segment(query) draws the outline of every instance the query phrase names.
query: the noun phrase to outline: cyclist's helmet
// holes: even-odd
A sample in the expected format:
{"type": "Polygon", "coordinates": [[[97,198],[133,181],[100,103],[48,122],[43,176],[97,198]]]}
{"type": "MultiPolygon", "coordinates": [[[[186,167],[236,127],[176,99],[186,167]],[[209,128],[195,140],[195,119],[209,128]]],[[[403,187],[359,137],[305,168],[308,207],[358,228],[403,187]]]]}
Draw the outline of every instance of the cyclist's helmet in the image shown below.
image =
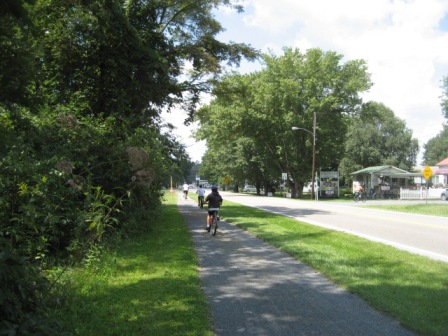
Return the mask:
{"type": "Polygon", "coordinates": [[[214,191],[218,191],[218,186],[214,185],[212,185],[211,190],[214,191]]]}

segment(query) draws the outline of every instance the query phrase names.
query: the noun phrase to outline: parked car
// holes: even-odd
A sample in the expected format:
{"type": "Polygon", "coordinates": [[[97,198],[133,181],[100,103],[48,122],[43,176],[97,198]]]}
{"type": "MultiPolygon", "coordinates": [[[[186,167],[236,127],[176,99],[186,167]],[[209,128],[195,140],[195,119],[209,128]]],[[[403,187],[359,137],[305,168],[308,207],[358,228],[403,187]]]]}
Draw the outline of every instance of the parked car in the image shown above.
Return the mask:
{"type": "Polygon", "coordinates": [[[257,190],[255,186],[251,185],[245,185],[244,189],[243,187],[243,192],[256,192],[257,190]]]}
{"type": "Polygon", "coordinates": [[[448,200],[448,189],[444,189],[441,194],[441,199],[444,200],[448,200]]]}

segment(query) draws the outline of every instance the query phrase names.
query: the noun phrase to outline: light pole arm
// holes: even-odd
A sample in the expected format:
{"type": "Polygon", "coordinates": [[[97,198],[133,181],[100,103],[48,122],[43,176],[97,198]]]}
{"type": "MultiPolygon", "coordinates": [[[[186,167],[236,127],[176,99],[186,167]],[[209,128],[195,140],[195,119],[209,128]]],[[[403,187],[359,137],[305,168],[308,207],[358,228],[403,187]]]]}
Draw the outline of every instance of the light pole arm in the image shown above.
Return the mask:
{"type": "Polygon", "coordinates": [[[295,126],[292,126],[292,130],[301,130],[305,131],[315,138],[314,137],[313,131],[312,133],[310,130],[304,128],[300,128],[295,126]]]}

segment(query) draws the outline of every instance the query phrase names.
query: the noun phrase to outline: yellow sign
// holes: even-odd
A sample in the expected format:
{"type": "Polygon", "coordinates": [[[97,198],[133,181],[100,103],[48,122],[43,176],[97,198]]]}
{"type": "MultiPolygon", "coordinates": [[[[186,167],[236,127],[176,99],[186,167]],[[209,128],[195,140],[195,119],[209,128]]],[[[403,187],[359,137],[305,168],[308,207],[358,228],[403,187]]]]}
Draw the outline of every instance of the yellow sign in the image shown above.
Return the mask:
{"type": "Polygon", "coordinates": [[[429,180],[433,173],[430,167],[428,166],[426,166],[422,171],[422,173],[423,177],[427,180],[429,180]]]}
{"type": "Polygon", "coordinates": [[[225,184],[229,184],[230,180],[229,176],[225,176],[225,184]]]}

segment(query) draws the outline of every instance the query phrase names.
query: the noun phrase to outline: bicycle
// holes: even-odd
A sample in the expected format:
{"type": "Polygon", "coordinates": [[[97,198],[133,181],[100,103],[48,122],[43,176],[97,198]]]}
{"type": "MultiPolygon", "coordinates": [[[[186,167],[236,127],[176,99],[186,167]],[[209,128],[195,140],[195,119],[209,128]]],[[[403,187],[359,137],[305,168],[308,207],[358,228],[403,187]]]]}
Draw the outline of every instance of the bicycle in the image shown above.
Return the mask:
{"type": "Polygon", "coordinates": [[[355,203],[357,203],[361,200],[364,203],[366,201],[366,197],[365,193],[361,192],[356,192],[354,198],[355,203]]]}
{"type": "Polygon", "coordinates": [[[211,225],[208,227],[208,231],[214,236],[215,236],[218,228],[219,216],[219,208],[210,208],[207,210],[212,211],[213,211],[213,216],[211,225]]]}
{"type": "Polygon", "coordinates": [[[204,201],[204,196],[198,196],[198,200],[200,208],[203,209],[204,201]]]}

